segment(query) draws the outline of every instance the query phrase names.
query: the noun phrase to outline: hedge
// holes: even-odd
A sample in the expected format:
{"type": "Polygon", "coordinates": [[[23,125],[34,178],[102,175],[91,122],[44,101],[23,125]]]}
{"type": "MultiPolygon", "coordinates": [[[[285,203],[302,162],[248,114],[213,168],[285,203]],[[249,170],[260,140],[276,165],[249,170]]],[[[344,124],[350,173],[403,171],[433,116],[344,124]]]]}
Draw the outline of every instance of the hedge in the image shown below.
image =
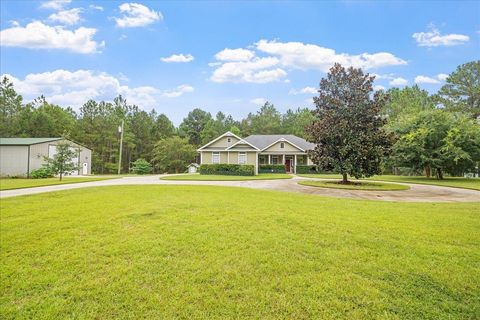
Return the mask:
{"type": "Polygon", "coordinates": [[[201,164],[199,170],[200,174],[207,175],[222,175],[245,176],[251,176],[255,175],[255,169],[254,165],[250,165],[228,164],[201,164]]]}
{"type": "Polygon", "coordinates": [[[281,164],[280,165],[276,164],[266,164],[262,165],[259,165],[259,173],[285,173],[285,166],[281,164]]]}
{"type": "Polygon", "coordinates": [[[296,173],[299,174],[305,174],[320,173],[315,165],[297,165],[296,168],[296,173]]]}

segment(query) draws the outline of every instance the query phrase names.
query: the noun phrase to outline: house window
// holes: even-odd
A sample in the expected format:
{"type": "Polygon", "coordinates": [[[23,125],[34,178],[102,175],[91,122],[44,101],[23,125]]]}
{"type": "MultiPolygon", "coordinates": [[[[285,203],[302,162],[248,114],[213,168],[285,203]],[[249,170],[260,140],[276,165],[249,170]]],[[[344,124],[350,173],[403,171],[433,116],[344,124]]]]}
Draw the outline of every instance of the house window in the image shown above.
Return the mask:
{"type": "Polygon", "coordinates": [[[280,144],[280,148],[284,149],[282,148],[284,148],[284,144],[282,141],[280,144]]]}
{"type": "Polygon", "coordinates": [[[271,159],[272,164],[278,164],[278,156],[272,156],[271,159]]]}
{"type": "Polygon", "coordinates": [[[213,152],[212,155],[212,163],[215,164],[219,164],[220,162],[220,153],[218,152],[213,152]]]}
{"type": "Polygon", "coordinates": [[[241,164],[246,164],[246,153],[244,152],[239,152],[238,157],[238,163],[241,164]]]}
{"type": "Polygon", "coordinates": [[[231,142],[231,138],[227,138],[227,142],[230,143],[231,142]]]}

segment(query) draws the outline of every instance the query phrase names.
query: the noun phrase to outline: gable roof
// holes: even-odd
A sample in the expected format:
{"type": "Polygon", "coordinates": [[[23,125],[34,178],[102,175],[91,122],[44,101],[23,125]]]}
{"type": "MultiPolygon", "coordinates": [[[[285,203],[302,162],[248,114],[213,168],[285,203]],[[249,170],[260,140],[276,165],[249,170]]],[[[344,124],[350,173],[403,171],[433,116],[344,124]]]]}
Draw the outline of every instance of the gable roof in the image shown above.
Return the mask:
{"type": "Polygon", "coordinates": [[[284,134],[277,135],[251,135],[243,139],[244,140],[255,146],[259,149],[262,150],[274,144],[278,141],[284,141],[289,142],[295,146],[300,148],[304,150],[309,150],[314,149],[315,145],[309,142],[302,138],[298,137],[294,135],[284,134]]]}
{"type": "Polygon", "coordinates": [[[25,146],[37,144],[54,141],[60,140],[63,138],[0,138],[0,145],[21,145],[25,146]]]}
{"type": "Polygon", "coordinates": [[[200,151],[210,145],[217,141],[226,136],[232,136],[240,140],[242,140],[241,138],[229,131],[228,131],[211,141],[201,147],[196,150],[199,151],[200,151]]]}

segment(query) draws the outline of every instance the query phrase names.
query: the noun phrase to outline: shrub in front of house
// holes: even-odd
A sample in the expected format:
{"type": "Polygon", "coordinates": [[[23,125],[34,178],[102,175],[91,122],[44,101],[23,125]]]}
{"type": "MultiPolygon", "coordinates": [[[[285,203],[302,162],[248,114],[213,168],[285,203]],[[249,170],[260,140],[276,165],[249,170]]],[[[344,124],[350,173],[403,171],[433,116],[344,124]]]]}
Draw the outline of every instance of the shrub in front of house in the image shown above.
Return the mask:
{"type": "Polygon", "coordinates": [[[281,164],[265,164],[263,165],[259,165],[259,173],[286,173],[285,166],[281,164]]]}
{"type": "Polygon", "coordinates": [[[33,180],[34,179],[50,178],[54,177],[54,173],[52,169],[48,166],[45,165],[40,168],[33,170],[30,172],[30,176],[33,180]]]}
{"type": "Polygon", "coordinates": [[[254,165],[249,165],[227,164],[201,164],[199,170],[200,174],[207,175],[223,175],[246,176],[251,176],[255,175],[255,169],[254,165]]]}
{"type": "Polygon", "coordinates": [[[316,166],[314,165],[297,165],[296,168],[296,173],[299,174],[311,174],[322,173],[318,171],[316,166]]]}
{"type": "Polygon", "coordinates": [[[133,162],[132,165],[131,171],[136,174],[142,175],[151,173],[153,169],[152,165],[147,161],[144,159],[140,158],[133,162]]]}

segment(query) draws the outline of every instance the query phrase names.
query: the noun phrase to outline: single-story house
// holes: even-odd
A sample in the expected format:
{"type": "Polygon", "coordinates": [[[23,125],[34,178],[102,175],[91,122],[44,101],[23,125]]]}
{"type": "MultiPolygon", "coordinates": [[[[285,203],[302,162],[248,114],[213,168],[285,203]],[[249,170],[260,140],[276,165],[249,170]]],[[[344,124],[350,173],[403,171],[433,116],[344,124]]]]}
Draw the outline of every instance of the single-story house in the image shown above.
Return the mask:
{"type": "MultiPolygon", "coordinates": [[[[45,162],[44,157],[53,157],[56,152],[56,146],[63,138],[0,138],[0,176],[24,176],[29,177],[31,171],[42,167],[45,162]]],[[[91,174],[91,150],[75,142],[68,140],[77,151],[77,157],[72,160],[78,164],[79,169],[70,173],[70,175],[87,175],[91,174]]]]}
{"type": "Polygon", "coordinates": [[[200,154],[200,164],[245,164],[254,165],[256,173],[258,174],[259,165],[268,164],[284,164],[287,173],[296,173],[296,165],[314,165],[306,153],[314,148],[314,144],[294,135],[283,134],[277,135],[251,135],[245,138],[241,138],[230,132],[226,133],[211,141],[197,150],[200,154]]]}

